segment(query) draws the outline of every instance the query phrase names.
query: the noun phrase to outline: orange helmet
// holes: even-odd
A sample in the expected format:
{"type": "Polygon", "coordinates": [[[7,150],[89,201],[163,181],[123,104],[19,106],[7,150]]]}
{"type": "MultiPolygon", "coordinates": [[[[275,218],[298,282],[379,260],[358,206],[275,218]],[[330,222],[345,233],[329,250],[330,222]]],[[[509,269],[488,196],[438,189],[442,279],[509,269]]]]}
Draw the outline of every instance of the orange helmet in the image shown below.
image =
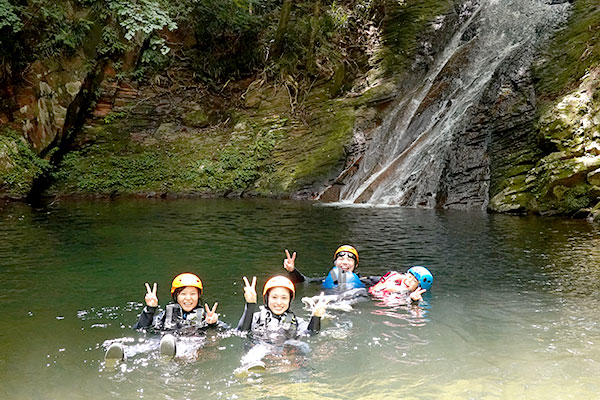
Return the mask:
{"type": "Polygon", "coordinates": [[[359,259],[358,252],[353,246],[347,245],[343,245],[339,247],[338,248],[334,254],[334,261],[337,257],[338,253],[343,252],[348,252],[354,254],[356,262],[356,266],[358,266],[359,259]]]}
{"type": "Polygon", "coordinates": [[[199,294],[202,294],[203,288],[202,283],[199,277],[194,274],[190,273],[183,273],[176,276],[172,283],[171,292],[172,296],[176,289],[189,286],[199,288],[199,294]]]}
{"type": "Polygon", "coordinates": [[[294,298],[295,294],[295,289],[294,285],[291,280],[286,277],[282,276],[276,276],[269,279],[265,284],[263,291],[263,300],[264,300],[269,290],[275,287],[283,287],[291,291],[291,298],[290,302],[294,298]]]}

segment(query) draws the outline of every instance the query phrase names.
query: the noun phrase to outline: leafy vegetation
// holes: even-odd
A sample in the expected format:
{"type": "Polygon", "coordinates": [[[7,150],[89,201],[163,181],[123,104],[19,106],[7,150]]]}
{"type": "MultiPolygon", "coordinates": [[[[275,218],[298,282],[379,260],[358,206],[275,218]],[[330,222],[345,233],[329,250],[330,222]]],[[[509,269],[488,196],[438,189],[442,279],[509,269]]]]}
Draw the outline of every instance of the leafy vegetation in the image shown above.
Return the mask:
{"type": "Polygon", "coordinates": [[[270,166],[269,156],[281,135],[280,130],[285,121],[278,121],[262,127],[241,123],[238,131],[225,143],[219,141],[213,142],[209,139],[191,146],[188,137],[156,145],[132,142],[129,138],[124,138],[112,133],[121,129],[120,121],[116,119],[109,125],[95,129],[96,142],[82,150],[71,152],[65,156],[60,167],[52,176],[57,180],[60,192],[83,194],[110,194],[115,193],[130,194],[156,192],[160,193],[169,192],[183,193],[194,192],[224,194],[232,192],[241,192],[249,188],[270,166]]]}
{"type": "Polygon", "coordinates": [[[52,2],[44,0],[28,0],[16,3],[0,0],[0,48],[4,49],[1,61],[3,74],[0,78],[0,83],[4,83],[34,60],[56,57],[70,56],[82,49],[91,60],[97,55],[101,57],[116,57],[122,54],[128,49],[148,43],[145,47],[150,50],[156,50],[163,55],[169,52],[169,48],[158,32],[177,29],[177,24],[169,15],[170,6],[168,0],[57,0],[52,2]]]}
{"type": "Polygon", "coordinates": [[[50,170],[50,166],[47,161],[39,158],[32,150],[23,137],[16,132],[10,129],[2,129],[0,132],[0,191],[18,197],[24,196],[30,191],[33,180],[50,170]]]}

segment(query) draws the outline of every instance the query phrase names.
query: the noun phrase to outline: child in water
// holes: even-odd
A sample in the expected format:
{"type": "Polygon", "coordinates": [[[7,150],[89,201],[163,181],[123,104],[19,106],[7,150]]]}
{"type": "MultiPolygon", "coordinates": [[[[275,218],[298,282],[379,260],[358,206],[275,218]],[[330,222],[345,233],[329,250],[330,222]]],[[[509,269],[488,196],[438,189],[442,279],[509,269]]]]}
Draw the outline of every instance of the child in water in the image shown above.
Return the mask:
{"type": "MultiPolygon", "coordinates": [[[[216,310],[218,303],[213,304],[212,310],[206,303],[202,308],[201,298],[203,286],[199,277],[191,273],[184,273],[176,276],[172,282],[171,293],[173,301],[167,305],[163,311],[155,315],[158,307],[157,286],[155,282],[151,290],[149,283],[145,283],[146,289],[145,301],[146,305],[133,328],[138,329],[152,328],[158,331],[167,332],[162,338],[160,344],[160,351],[162,355],[173,357],[176,353],[176,339],[174,335],[183,336],[191,336],[203,332],[208,328],[221,327],[216,310]]],[[[108,349],[105,356],[106,359],[124,359],[124,353],[122,343],[113,343],[108,349]]]]}
{"type": "Polygon", "coordinates": [[[282,276],[276,276],[269,279],[265,284],[263,290],[263,297],[264,305],[256,309],[257,300],[256,285],[256,277],[253,277],[251,285],[246,277],[242,277],[245,285],[244,294],[246,302],[244,312],[237,327],[238,331],[250,331],[255,339],[260,342],[252,348],[242,360],[242,370],[264,370],[265,366],[262,358],[275,350],[276,345],[294,344],[294,339],[303,334],[313,334],[320,331],[320,320],[326,310],[327,301],[323,298],[315,304],[314,310],[308,325],[298,317],[290,310],[290,305],[295,295],[295,288],[291,280],[282,276]]]}
{"type": "Polygon", "coordinates": [[[383,276],[377,284],[369,288],[369,293],[375,297],[381,298],[385,298],[392,295],[407,295],[412,302],[417,302],[422,300],[422,294],[431,288],[433,281],[433,276],[429,270],[422,266],[412,266],[406,273],[402,274],[396,271],[390,271],[383,276]]]}

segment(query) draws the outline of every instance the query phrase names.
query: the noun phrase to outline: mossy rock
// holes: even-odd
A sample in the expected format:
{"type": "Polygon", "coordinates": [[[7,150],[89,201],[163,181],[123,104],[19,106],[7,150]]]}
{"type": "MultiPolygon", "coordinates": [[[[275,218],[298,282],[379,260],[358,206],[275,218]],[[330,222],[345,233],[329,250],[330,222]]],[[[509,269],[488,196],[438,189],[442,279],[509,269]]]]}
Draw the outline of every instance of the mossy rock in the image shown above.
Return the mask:
{"type": "MultiPolygon", "coordinates": [[[[557,209],[566,214],[571,214],[579,210],[593,205],[594,199],[590,198],[590,185],[582,184],[571,187],[560,187],[560,197],[557,197],[557,209]]],[[[555,187],[555,192],[559,187],[555,187]]]]}
{"type": "Polygon", "coordinates": [[[263,99],[263,93],[262,93],[258,90],[250,90],[245,94],[244,99],[244,107],[248,109],[258,109],[260,106],[263,99]]]}
{"type": "Polygon", "coordinates": [[[509,180],[509,184],[501,191],[491,198],[488,207],[488,209],[495,212],[508,213],[524,213],[532,209],[534,201],[534,197],[531,191],[531,184],[527,182],[526,175],[522,174],[514,177],[509,180]]]}
{"type": "Polygon", "coordinates": [[[595,186],[600,186],[600,168],[597,169],[588,173],[587,176],[587,182],[595,186]]]}
{"type": "Polygon", "coordinates": [[[206,127],[210,125],[210,121],[209,116],[204,110],[195,110],[184,114],[182,119],[184,124],[190,126],[198,128],[202,128],[206,127]]]}

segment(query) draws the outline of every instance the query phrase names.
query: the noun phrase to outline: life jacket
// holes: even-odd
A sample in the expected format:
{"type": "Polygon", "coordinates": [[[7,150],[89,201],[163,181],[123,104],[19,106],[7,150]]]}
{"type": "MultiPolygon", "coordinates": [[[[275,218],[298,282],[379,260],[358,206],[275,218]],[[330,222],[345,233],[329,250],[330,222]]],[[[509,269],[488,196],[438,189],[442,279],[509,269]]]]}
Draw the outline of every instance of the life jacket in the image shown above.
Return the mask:
{"type": "Polygon", "coordinates": [[[369,293],[373,295],[386,295],[394,293],[408,293],[408,289],[402,284],[405,278],[405,275],[395,271],[390,271],[383,276],[378,283],[369,288],[369,293]]]}
{"type": "Polygon", "coordinates": [[[325,280],[323,281],[322,286],[327,289],[339,288],[345,290],[359,288],[364,288],[365,286],[358,275],[353,272],[346,272],[339,268],[334,266],[330,271],[325,280]]]}
{"type": "Polygon", "coordinates": [[[280,316],[276,316],[268,308],[261,306],[259,311],[253,314],[252,332],[261,335],[271,336],[274,334],[283,334],[287,337],[295,337],[298,330],[298,320],[293,312],[288,310],[280,316]]]}
{"type": "Polygon", "coordinates": [[[184,312],[180,305],[176,303],[166,305],[164,316],[162,329],[169,330],[179,330],[188,327],[204,327],[207,325],[204,319],[204,311],[201,307],[197,307],[193,310],[189,312],[184,312]]]}

